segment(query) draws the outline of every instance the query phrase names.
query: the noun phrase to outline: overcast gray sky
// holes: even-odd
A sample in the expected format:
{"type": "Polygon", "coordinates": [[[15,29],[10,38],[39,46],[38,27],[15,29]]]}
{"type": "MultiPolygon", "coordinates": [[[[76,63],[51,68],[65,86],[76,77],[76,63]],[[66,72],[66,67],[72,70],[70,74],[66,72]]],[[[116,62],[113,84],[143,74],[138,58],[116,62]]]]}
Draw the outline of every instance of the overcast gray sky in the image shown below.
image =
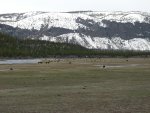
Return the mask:
{"type": "Polygon", "coordinates": [[[0,0],[0,13],[5,13],[20,12],[37,11],[41,11],[58,12],[70,11],[81,10],[85,10],[102,11],[143,11],[150,12],[150,0],[0,0]]]}

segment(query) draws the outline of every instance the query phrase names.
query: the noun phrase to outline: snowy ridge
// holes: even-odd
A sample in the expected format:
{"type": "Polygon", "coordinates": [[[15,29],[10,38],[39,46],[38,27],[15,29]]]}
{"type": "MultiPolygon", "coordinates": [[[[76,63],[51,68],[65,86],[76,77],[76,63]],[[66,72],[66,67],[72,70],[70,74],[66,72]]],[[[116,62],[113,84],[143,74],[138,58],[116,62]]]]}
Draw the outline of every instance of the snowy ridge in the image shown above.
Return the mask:
{"type": "Polygon", "coordinates": [[[0,14],[0,31],[4,31],[8,30],[7,32],[11,34],[14,33],[14,35],[18,34],[18,36],[25,38],[37,39],[50,41],[57,42],[62,42],[78,44],[84,47],[91,49],[116,49],[135,50],[139,50],[143,51],[146,50],[150,50],[150,13],[137,11],[127,12],[115,11],[117,12],[108,12],[104,11],[98,12],[86,11],[68,12],[60,13],[42,12],[37,12],[18,13],[6,14],[0,14]],[[103,20],[109,20],[107,21],[104,22],[103,20]],[[10,28],[11,25],[14,29],[10,28]],[[3,25],[8,25],[6,27],[3,25]]]}
{"type": "Polygon", "coordinates": [[[85,14],[89,15],[93,17],[98,18],[102,20],[105,20],[103,19],[107,20],[119,22],[126,23],[131,22],[129,23],[139,22],[150,23],[150,13],[144,12],[135,11],[131,12],[125,12],[117,11],[115,12],[86,12],[85,14]]]}
{"type": "Polygon", "coordinates": [[[111,49],[120,50],[118,49],[127,50],[139,50],[143,51],[146,50],[150,50],[150,40],[146,39],[138,38],[134,38],[130,40],[124,40],[119,37],[114,37],[110,39],[106,37],[93,37],[93,38],[86,36],[82,34],[76,33],[71,33],[69,34],[61,35],[57,37],[53,37],[45,36],[41,37],[40,40],[45,40],[55,42],[65,42],[72,43],[72,42],[80,45],[89,49],[111,49]]]}
{"type": "Polygon", "coordinates": [[[81,18],[85,20],[92,20],[95,22],[99,22],[100,24],[100,26],[106,26],[100,21],[104,20],[108,20],[113,21],[126,23],[128,22],[133,23],[137,21],[140,22],[150,23],[150,15],[149,13],[135,12],[91,12],[73,13],[58,13],[40,12],[27,12],[29,13],[7,14],[0,15],[0,23],[8,25],[15,27],[18,27],[24,29],[30,29],[30,30],[34,28],[34,29],[39,30],[43,26],[47,26],[48,28],[53,27],[59,27],[75,30],[80,27],[86,27],[76,22],[77,17],[78,18],[81,18]]]}
{"type": "Polygon", "coordinates": [[[16,22],[29,17],[37,15],[44,13],[46,12],[42,12],[38,11],[40,12],[36,11],[34,12],[20,13],[6,14],[0,14],[0,22],[16,22]]]}
{"type": "MultiPolygon", "coordinates": [[[[54,27],[58,27],[74,30],[78,29],[80,27],[86,27],[84,26],[83,25],[76,22],[77,18],[81,18],[85,20],[94,20],[95,22],[99,22],[99,20],[87,15],[82,14],[78,14],[62,13],[44,13],[40,14],[34,13],[32,14],[28,13],[23,15],[27,16],[28,14],[28,18],[21,19],[16,22],[17,21],[8,22],[10,21],[4,22],[0,22],[3,24],[9,25],[14,27],[18,27],[22,29],[31,29],[29,30],[33,29],[40,30],[42,26],[43,27],[47,26],[49,28],[54,27]]],[[[101,25],[103,25],[102,23],[101,25]]]]}

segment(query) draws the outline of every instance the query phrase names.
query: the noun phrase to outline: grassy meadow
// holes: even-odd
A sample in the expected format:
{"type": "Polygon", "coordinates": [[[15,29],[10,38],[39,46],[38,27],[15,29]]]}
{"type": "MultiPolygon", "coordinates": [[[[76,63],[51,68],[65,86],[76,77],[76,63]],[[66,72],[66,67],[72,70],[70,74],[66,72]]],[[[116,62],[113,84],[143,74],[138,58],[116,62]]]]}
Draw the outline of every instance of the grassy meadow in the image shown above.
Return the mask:
{"type": "Polygon", "coordinates": [[[90,58],[74,59],[62,59],[58,62],[52,62],[48,64],[45,63],[41,64],[22,64],[4,65],[0,65],[0,113],[150,113],[150,58],[128,58],[130,59],[122,58],[103,58],[99,59],[95,58],[89,59],[90,58]],[[104,69],[103,66],[107,66],[104,69]],[[14,70],[10,70],[11,67],[14,70]]]}

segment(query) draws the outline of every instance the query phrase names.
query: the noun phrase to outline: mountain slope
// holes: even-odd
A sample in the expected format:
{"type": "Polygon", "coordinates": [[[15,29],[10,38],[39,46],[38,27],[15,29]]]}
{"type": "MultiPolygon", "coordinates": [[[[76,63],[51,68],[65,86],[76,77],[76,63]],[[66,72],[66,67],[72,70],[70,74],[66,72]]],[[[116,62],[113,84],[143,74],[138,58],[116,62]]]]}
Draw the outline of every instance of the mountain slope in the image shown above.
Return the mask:
{"type": "Polygon", "coordinates": [[[102,12],[82,11],[78,11],[74,12],[53,13],[47,12],[33,12],[13,14],[0,14],[0,31],[17,37],[19,38],[23,38],[38,39],[57,42],[62,42],[69,43],[78,44],[90,49],[109,49],[142,50],[150,50],[150,13],[142,12],[115,12],[102,12]]]}
{"type": "Polygon", "coordinates": [[[115,57],[130,57],[137,56],[146,57],[150,55],[150,52],[144,51],[143,52],[139,51],[124,51],[114,50],[116,51],[110,50],[95,50],[87,49],[79,45],[70,44],[64,43],[57,43],[46,41],[38,40],[24,39],[20,39],[1,33],[0,34],[0,58],[30,58],[37,57],[35,58],[44,57],[69,57],[67,56],[76,57],[115,57]]]}
{"type": "Polygon", "coordinates": [[[58,56],[74,55],[78,56],[79,55],[86,55],[90,54],[92,51],[91,49],[91,51],[83,47],[78,45],[74,45],[65,43],[55,43],[46,41],[34,40],[26,39],[24,40],[13,37],[2,33],[0,33],[0,58],[5,57],[21,57],[25,58],[26,57],[41,57],[58,56]],[[84,54],[87,53],[89,53],[88,54],[84,54]]]}

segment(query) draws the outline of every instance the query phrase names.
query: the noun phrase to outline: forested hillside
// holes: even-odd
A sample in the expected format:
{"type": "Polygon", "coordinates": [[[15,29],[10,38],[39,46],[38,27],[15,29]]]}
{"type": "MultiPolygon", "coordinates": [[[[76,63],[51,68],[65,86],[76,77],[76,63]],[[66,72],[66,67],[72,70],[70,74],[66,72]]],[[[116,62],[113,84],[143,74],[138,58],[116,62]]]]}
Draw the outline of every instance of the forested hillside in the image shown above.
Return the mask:
{"type": "Polygon", "coordinates": [[[12,37],[11,36],[0,33],[0,57],[47,57],[53,55],[53,56],[58,55],[75,55],[82,54],[88,50],[83,47],[76,45],[69,44],[65,43],[56,43],[44,41],[36,40],[24,40],[12,37]]]}
{"type": "Polygon", "coordinates": [[[68,56],[72,55],[78,57],[115,57],[120,56],[124,57],[139,56],[145,56],[143,57],[150,55],[150,53],[149,51],[145,51],[141,52],[140,51],[136,51],[112,50],[90,50],[78,45],[63,43],[55,43],[47,41],[36,40],[24,39],[20,39],[1,33],[0,34],[0,57],[3,58],[7,57],[8,58],[19,58],[38,57],[54,57],[59,56],[61,57],[68,56]]]}
{"type": "Polygon", "coordinates": [[[33,12],[19,13],[14,13],[0,14],[0,32],[2,32],[21,39],[43,40],[56,42],[76,44],[80,45],[88,49],[92,49],[123,50],[147,51],[148,49],[150,52],[150,13],[146,12],[136,11],[130,11],[126,12],[118,11],[85,11],[63,12],[50,12],[37,11],[33,12]]]}

